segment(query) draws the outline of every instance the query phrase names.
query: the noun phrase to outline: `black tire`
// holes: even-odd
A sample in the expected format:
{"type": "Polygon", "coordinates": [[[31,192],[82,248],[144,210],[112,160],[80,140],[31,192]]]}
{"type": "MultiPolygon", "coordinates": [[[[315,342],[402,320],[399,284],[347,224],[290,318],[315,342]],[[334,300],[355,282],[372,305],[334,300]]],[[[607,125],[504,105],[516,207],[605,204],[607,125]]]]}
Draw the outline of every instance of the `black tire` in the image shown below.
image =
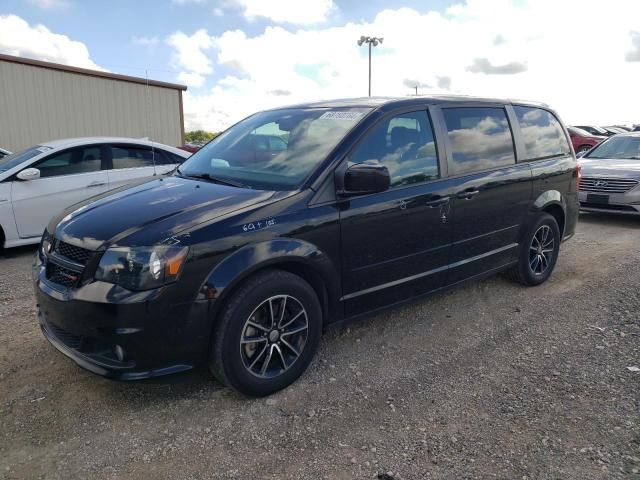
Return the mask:
{"type": "Polygon", "coordinates": [[[265,396],[289,386],[306,370],[317,350],[322,330],[322,315],[320,303],[312,287],[299,276],[280,270],[265,270],[245,280],[229,299],[220,314],[213,337],[209,365],[212,372],[220,382],[248,396],[265,396]],[[283,333],[285,329],[277,328],[286,323],[284,318],[285,312],[290,319],[295,317],[292,330],[308,327],[300,333],[283,333]],[[272,327],[276,316],[277,324],[268,333],[269,311],[272,327]],[[261,359],[256,356],[264,347],[269,350],[261,359]],[[296,341],[294,349],[286,340],[284,335],[296,335],[286,337],[292,344],[296,341]],[[274,354],[275,361],[267,360],[268,354],[274,354]],[[261,371],[266,361],[268,371],[261,371]],[[273,330],[278,330],[280,334],[272,334],[273,330]],[[266,338],[252,341],[261,336],[266,338]]]}
{"type": "Polygon", "coordinates": [[[534,286],[542,284],[549,278],[553,271],[557,261],[561,237],[560,231],[557,222],[553,216],[542,212],[525,236],[518,255],[518,263],[506,273],[512,280],[527,286],[534,286]],[[542,251],[533,249],[538,249],[539,241],[537,236],[543,235],[546,230],[552,236],[553,246],[547,244],[547,248],[542,251]],[[540,259],[538,264],[534,258],[534,256],[539,259],[543,256],[547,258],[546,266],[543,271],[541,266],[546,264],[540,259]]]}

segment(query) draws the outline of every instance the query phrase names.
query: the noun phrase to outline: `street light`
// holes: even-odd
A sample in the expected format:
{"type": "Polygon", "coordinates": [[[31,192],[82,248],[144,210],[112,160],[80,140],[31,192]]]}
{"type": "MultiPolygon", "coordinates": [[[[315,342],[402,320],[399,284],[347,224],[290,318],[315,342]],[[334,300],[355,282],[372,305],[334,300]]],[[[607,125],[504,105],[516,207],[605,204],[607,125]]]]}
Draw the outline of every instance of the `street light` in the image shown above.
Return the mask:
{"type": "Polygon", "coordinates": [[[362,46],[362,44],[366,43],[368,44],[369,64],[369,86],[368,93],[371,97],[371,60],[372,46],[376,46],[383,43],[383,38],[377,37],[361,36],[357,43],[358,43],[358,46],[362,46]]]}

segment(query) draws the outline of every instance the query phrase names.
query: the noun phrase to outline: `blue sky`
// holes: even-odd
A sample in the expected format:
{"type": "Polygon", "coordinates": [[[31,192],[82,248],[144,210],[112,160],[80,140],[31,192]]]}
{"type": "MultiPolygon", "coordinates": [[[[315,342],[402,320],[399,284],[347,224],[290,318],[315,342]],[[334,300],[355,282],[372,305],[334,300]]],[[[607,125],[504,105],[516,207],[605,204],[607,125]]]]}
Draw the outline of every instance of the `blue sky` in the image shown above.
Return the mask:
{"type": "Polygon", "coordinates": [[[609,0],[604,8],[600,0],[365,0],[107,0],[3,0],[0,6],[0,52],[78,66],[144,77],[186,84],[189,88],[184,97],[186,127],[219,130],[257,110],[302,101],[367,95],[367,49],[356,45],[359,35],[385,36],[385,43],[373,50],[373,95],[404,96],[415,92],[416,85],[420,94],[443,93],[533,99],[553,105],[568,122],[604,124],[640,122],[640,95],[635,94],[640,78],[640,0],[609,0]]]}
{"type": "MultiPolygon", "coordinates": [[[[258,17],[248,21],[239,8],[226,8],[224,18],[214,14],[215,8],[224,8],[225,2],[189,1],[183,4],[169,0],[101,0],[53,1],[3,0],[0,14],[16,14],[31,24],[44,24],[52,31],[82,41],[88,48],[94,61],[105,69],[120,73],[145,77],[145,70],[154,79],[177,82],[177,72],[168,67],[173,50],[163,41],[176,30],[190,32],[205,28],[210,35],[220,35],[228,30],[240,29],[251,36],[261,33],[267,27],[274,24],[269,19],[258,17]],[[148,46],[134,43],[134,37],[159,40],[156,44],[148,46]]],[[[441,10],[457,2],[449,0],[435,0],[427,2],[419,0],[396,1],[372,0],[366,1],[349,0],[339,2],[339,10],[335,11],[322,26],[326,28],[354,21],[371,22],[382,9],[408,7],[423,11],[428,3],[430,10],[441,10]]],[[[216,72],[205,84],[210,86],[226,72],[216,72]]],[[[285,23],[285,28],[295,31],[299,26],[285,23]]]]}

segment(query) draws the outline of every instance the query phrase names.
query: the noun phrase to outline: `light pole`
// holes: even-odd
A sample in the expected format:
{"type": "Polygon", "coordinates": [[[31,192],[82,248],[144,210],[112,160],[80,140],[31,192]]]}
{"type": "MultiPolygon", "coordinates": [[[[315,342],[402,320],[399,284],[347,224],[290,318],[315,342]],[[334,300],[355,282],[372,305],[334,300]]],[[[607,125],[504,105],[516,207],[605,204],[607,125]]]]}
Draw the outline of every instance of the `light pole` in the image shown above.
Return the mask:
{"type": "Polygon", "coordinates": [[[360,46],[365,43],[369,44],[368,45],[369,65],[369,82],[368,95],[371,96],[371,62],[372,46],[376,46],[383,43],[383,38],[377,37],[361,36],[357,43],[360,46]]]}

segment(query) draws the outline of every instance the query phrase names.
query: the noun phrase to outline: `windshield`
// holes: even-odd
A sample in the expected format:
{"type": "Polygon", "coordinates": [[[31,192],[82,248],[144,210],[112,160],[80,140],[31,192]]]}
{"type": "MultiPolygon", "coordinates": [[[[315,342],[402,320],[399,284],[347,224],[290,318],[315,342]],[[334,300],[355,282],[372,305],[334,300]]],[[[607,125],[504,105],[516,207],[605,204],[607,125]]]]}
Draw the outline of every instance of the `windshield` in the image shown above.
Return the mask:
{"type": "Polygon", "coordinates": [[[243,120],[210,142],[186,161],[179,169],[178,175],[204,178],[264,190],[293,190],[298,188],[316,167],[344,137],[370,110],[365,108],[298,108],[261,112],[243,120]]]}
{"type": "Polygon", "coordinates": [[[50,149],[50,147],[38,146],[36,147],[32,147],[26,150],[19,152],[0,158],[0,172],[8,171],[9,169],[13,168],[30,159],[45,152],[50,149]]]}
{"type": "Polygon", "coordinates": [[[640,160],[640,136],[614,136],[594,148],[589,154],[585,155],[588,158],[626,159],[640,160]]]}

